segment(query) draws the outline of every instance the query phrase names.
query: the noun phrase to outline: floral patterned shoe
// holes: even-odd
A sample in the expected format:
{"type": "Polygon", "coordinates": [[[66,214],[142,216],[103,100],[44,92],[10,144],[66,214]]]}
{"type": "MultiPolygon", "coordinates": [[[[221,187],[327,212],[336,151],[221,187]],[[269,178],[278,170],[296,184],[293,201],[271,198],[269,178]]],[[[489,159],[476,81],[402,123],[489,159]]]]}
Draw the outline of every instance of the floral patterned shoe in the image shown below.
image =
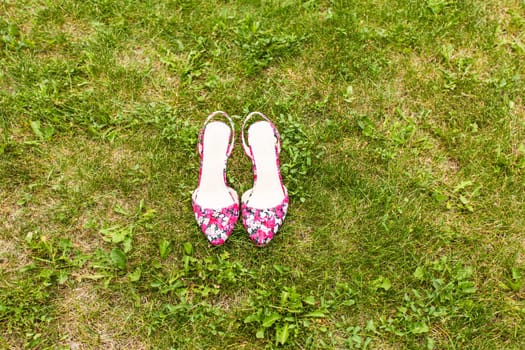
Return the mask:
{"type": "Polygon", "coordinates": [[[226,168],[227,160],[233,150],[234,142],[234,126],[232,121],[226,113],[221,111],[216,111],[208,116],[199,134],[198,147],[201,163],[198,188],[192,193],[192,204],[196,220],[200,228],[212,245],[222,245],[228,238],[232,232],[239,215],[239,199],[237,193],[226,184],[226,168]],[[215,116],[221,116],[228,120],[229,126],[221,121],[211,121],[215,116]]]}
{"type": "Polygon", "coordinates": [[[243,223],[252,241],[258,246],[264,246],[269,243],[282,225],[287,212],[289,201],[288,193],[282,181],[279,162],[280,144],[280,136],[274,124],[264,115],[258,112],[252,112],[245,118],[241,132],[243,145],[245,152],[252,160],[254,175],[254,187],[243,194],[241,199],[243,223]],[[255,115],[263,119],[250,125],[248,132],[248,143],[244,134],[247,121],[255,115]]]}

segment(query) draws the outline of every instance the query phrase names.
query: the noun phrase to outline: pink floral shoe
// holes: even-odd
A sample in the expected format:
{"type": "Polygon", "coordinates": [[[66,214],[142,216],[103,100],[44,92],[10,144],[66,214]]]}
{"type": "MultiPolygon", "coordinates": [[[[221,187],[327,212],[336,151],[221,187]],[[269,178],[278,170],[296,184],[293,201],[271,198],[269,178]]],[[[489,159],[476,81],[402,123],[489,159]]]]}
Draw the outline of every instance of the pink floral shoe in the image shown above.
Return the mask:
{"type": "Polygon", "coordinates": [[[237,193],[226,184],[226,164],[234,145],[234,126],[232,121],[226,113],[221,111],[216,111],[209,115],[200,132],[198,142],[198,149],[201,160],[199,183],[192,195],[192,204],[196,220],[200,228],[212,245],[222,245],[231,234],[239,216],[239,199],[237,193]],[[227,119],[230,125],[220,121],[211,121],[214,117],[219,115],[227,119]]]}
{"type": "Polygon", "coordinates": [[[282,225],[287,212],[289,201],[288,193],[282,181],[279,162],[280,144],[280,136],[274,124],[264,115],[258,112],[252,112],[245,118],[241,132],[243,145],[245,152],[252,160],[254,175],[254,187],[243,194],[241,199],[243,223],[252,241],[258,246],[264,246],[269,243],[282,225]],[[254,122],[248,129],[248,143],[244,135],[247,121],[256,115],[264,120],[254,122]]]}

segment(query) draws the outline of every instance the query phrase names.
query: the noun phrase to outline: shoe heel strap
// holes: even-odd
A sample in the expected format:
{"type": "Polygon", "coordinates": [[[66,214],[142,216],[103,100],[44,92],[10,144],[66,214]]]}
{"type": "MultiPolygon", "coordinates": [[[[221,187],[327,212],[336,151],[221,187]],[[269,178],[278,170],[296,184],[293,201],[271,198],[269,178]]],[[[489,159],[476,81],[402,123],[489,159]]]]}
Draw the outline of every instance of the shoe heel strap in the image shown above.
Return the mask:
{"type": "Polygon", "coordinates": [[[246,140],[245,133],[245,129],[248,121],[255,116],[257,116],[263,119],[269,123],[273,130],[276,140],[277,153],[280,153],[281,147],[281,142],[280,135],[277,129],[274,124],[270,120],[270,119],[260,112],[255,111],[248,114],[244,120],[242,125],[241,134],[241,138],[244,150],[247,155],[252,158],[250,147],[246,140]]]}
{"type": "Polygon", "coordinates": [[[210,114],[204,122],[199,134],[198,141],[198,145],[197,143],[199,155],[202,157],[203,149],[203,141],[204,133],[206,125],[210,123],[216,116],[224,117],[229,123],[231,129],[230,138],[230,142],[227,151],[226,155],[229,157],[233,150],[235,142],[235,130],[233,121],[227,113],[222,111],[215,111],[210,114]]]}

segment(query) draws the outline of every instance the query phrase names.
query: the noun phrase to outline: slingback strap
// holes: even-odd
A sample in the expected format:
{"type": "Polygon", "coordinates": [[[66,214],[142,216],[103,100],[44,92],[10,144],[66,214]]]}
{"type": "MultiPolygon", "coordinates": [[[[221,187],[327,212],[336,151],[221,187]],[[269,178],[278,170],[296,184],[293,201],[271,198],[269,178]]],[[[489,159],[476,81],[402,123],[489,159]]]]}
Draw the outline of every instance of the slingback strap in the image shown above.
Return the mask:
{"type": "Polygon", "coordinates": [[[246,125],[248,121],[254,116],[260,117],[269,123],[272,128],[274,132],[274,135],[276,139],[277,153],[280,153],[281,148],[281,144],[280,135],[277,129],[273,123],[263,113],[255,111],[248,114],[244,120],[242,126],[241,132],[241,136],[243,147],[247,155],[252,158],[250,147],[246,141],[245,132],[246,125]]]}
{"type": "Polygon", "coordinates": [[[219,115],[227,119],[231,127],[230,140],[226,155],[229,157],[233,150],[234,145],[235,141],[235,130],[233,121],[227,113],[222,111],[215,111],[210,114],[205,121],[201,130],[199,134],[198,141],[198,151],[200,156],[202,157],[203,149],[203,141],[204,133],[206,125],[212,121],[212,119],[219,115]]]}

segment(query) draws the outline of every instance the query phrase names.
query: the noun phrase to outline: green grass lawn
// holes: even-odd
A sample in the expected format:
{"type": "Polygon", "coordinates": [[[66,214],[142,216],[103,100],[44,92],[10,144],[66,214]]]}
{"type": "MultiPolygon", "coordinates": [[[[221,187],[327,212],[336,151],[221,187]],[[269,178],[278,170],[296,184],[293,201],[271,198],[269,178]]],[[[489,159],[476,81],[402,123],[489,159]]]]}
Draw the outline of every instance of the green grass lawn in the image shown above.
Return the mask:
{"type": "MultiPolygon", "coordinates": [[[[309,349],[525,349],[525,0],[252,0],[248,1],[146,0],[6,0],[0,2],[0,349],[253,349],[270,348],[309,349]],[[190,197],[198,178],[197,134],[207,114],[218,109],[228,111],[239,127],[247,112],[260,110],[273,120],[283,136],[282,171],[291,195],[290,211],[279,235],[265,249],[253,246],[240,224],[223,247],[211,247],[195,223],[190,197]]],[[[252,166],[239,143],[228,164],[228,181],[240,193],[252,186],[252,166]]]]}

